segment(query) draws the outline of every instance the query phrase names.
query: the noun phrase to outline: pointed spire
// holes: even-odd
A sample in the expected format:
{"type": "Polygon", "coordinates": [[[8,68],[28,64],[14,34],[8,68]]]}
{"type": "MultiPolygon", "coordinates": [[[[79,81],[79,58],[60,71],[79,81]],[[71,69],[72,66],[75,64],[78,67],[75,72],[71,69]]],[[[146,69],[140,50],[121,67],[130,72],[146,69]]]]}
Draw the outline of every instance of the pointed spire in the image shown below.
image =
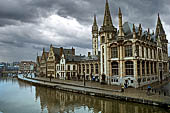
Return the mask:
{"type": "Polygon", "coordinates": [[[118,15],[119,19],[119,32],[118,36],[122,38],[123,36],[124,38],[124,35],[122,23],[122,15],[120,7],[119,6],[119,11],[118,15]]]}
{"type": "Polygon", "coordinates": [[[94,15],[94,19],[93,26],[97,26],[96,15],[95,13],[94,15]]]}
{"type": "Polygon", "coordinates": [[[135,32],[135,25],[133,23],[133,32],[135,32]]]}
{"type": "Polygon", "coordinates": [[[103,26],[113,26],[110,12],[108,0],[106,0],[105,11],[104,17],[103,26]]]}
{"type": "Polygon", "coordinates": [[[135,24],[133,24],[133,36],[134,40],[136,37],[136,33],[135,24]]]}
{"type": "Polygon", "coordinates": [[[158,14],[157,22],[156,29],[156,35],[158,35],[160,33],[165,33],[164,29],[162,25],[159,13],[158,14]]]}

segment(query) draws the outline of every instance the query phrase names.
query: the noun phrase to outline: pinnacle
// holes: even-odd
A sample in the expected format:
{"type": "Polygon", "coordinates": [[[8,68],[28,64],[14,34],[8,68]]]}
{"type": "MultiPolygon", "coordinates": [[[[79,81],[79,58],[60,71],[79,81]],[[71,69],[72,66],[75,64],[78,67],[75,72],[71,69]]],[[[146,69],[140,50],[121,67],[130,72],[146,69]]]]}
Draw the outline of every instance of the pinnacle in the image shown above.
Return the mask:
{"type": "Polygon", "coordinates": [[[110,12],[108,0],[106,0],[105,11],[104,17],[103,26],[113,26],[111,17],[110,12]]]}
{"type": "Polygon", "coordinates": [[[95,13],[94,15],[94,19],[93,26],[97,26],[96,15],[95,13]]]}

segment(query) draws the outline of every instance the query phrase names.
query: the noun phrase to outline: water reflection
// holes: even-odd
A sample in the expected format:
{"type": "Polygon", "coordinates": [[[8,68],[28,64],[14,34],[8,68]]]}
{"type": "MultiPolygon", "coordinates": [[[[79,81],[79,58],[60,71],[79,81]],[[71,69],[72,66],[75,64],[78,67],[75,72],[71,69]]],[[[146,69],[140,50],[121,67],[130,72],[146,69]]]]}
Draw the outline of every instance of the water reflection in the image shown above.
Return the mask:
{"type": "Polygon", "coordinates": [[[158,107],[139,104],[133,103],[129,103],[116,100],[112,100],[101,98],[90,96],[66,92],[54,90],[54,89],[37,86],[32,86],[31,84],[20,81],[16,79],[4,78],[0,78],[0,97],[3,95],[5,95],[4,99],[0,98],[0,111],[4,112],[5,113],[169,113],[166,110],[158,107]],[[12,93],[13,97],[12,95],[8,93],[12,93]],[[2,95],[1,93],[2,91],[3,93],[2,95]]]}
{"type": "Polygon", "coordinates": [[[54,113],[58,112],[62,113],[66,112],[75,112],[79,110],[80,111],[92,112],[96,113],[100,112],[105,113],[156,113],[169,113],[163,109],[162,109],[152,106],[144,105],[140,104],[123,102],[122,101],[112,100],[94,97],[92,96],[83,95],[72,93],[65,92],[59,91],[55,91],[57,90],[41,87],[36,87],[36,98],[40,98],[40,102],[42,107],[42,111],[47,105],[48,111],[50,113],[54,113]]]}

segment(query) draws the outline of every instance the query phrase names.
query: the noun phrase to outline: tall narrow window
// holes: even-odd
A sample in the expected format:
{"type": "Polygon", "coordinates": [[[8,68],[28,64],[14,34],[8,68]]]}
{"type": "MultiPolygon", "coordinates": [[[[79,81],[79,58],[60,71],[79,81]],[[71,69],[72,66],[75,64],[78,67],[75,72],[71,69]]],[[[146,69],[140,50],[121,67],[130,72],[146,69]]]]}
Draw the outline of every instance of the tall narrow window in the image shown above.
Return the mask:
{"type": "Polygon", "coordinates": [[[81,63],[79,66],[79,75],[81,72],[81,63]]]}
{"type": "Polygon", "coordinates": [[[89,73],[89,64],[86,64],[86,71],[88,75],[89,73]]]}
{"type": "Polygon", "coordinates": [[[70,65],[68,65],[68,70],[70,70],[70,65]]]}
{"type": "Polygon", "coordinates": [[[125,57],[131,57],[132,55],[132,45],[129,45],[125,46],[125,57]]]}
{"type": "Polygon", "coordinates": [[[140,75],[140,61],[137,61],[137,74],[140,75]]]}
{"type": "Polygon", "coordinates": [[[111,57],[113,58],[117,58],[118,56],[118,52],[117,47],[112,47],[111,50],[111,57]]]}
{"type": "Polygon", "coordinates": [[[136,54],[138,58],[139,56],[139,45],[136,45],[136,54]]]}
{"type": "Polygon", "coordinates": [[[144,58],[144,47],[142,45],[142,58],[144,58]]]}
{"type": "Polygon", "coordinates": [[[93,64],[90,64],[91,68],[91,73],[93,74],[94,73],[94,69],[93,64]]]}
{"type": "Polygon", "coordinates": [[[146,62],[147,74],[149,74],[149,62],[148,61],[146,62]]]}
{"type": "Polygon", "coordinates": [[[96,75],[97,73],[98,75],[98,64],[95,64],[96,75]]]}
{"type": "Polygon", "coordinates": [[[145,75],[145,61],[142,61],[142,75],[145,75]]]}
{"type": "Polygon", "coordinates": [[[151,74],[153,74],[153,62],[150,63],[151,67],[150,65],[151,69],[151,74]]]}
{"type": "Polygon", "coordinates": [[[126,71],[126,75],[134,75],[133,68],[133,62],[131,61],[127,61],[125,64],[126,71]]]}
{"type": "Polygon", "coordinates": [[[113,62],[111,63],[112,67],[112,74],[113,76],[118,75],[118,63],[117,62],[113,62]]]}
{"type": "Polygon", "coordinates": [[[148,58],[148,48],[146,46],[146,58],[148,58]]]}
{"type": "Polygon", "coordinates": [[[73,70],[76,70],[76,68],[74,64],[73,66],[73,70]]]}

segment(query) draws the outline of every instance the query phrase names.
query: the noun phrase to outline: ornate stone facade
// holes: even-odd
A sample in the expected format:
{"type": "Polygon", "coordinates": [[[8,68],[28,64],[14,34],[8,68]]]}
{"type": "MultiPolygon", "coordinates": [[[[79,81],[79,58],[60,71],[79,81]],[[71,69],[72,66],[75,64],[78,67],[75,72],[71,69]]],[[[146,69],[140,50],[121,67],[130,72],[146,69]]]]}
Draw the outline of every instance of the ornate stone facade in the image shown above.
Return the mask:
{"type": "Polygon", "coordinates": [[[155,33],[150,33],[150,29],[146,30],[148,31],[142,30],[141,24],[137,27],[133,24],[126,22],[122,25],[122,13],[120,7],[119,10],[118,16],[119,20],[119,30],[118,30],[114,27],[112,23],[112,19],[110,13],[108,1],[106,0],[105,12],[104,17],[103,25],[101,27],[99,32],[100,38],[100,44],[101,54],[100,58],[101,68],[101,75],[102,73],[101,81],[110,84],[115,84],[120,85],[126,83],[130,86],[134,87],[138,87],[140,85],[144,85],[149,84],[156,81],[162,81],[168,74],[168,47],[167,49],[168,40],[166,39],[166,35],[162,25],[161,20],[158,13],[158,18],[157,22],[156,31],[155,33]]]}

